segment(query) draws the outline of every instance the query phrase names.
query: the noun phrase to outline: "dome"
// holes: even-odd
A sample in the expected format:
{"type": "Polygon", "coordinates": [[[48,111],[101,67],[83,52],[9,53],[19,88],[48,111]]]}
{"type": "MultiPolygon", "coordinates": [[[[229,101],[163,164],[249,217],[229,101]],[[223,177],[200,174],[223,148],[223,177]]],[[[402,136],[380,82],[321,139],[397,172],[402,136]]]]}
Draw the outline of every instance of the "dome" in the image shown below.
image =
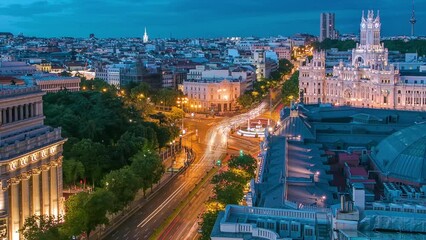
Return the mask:
{"type": "Polygon", "coordinates": [[[382,173],[385,176],[411,182],[418,184],[426,184],[426,124],[419,124],[401,130],[391,135],[379,143],[374,149],[371,154],[373,160],[376,166],[382,173]]]}

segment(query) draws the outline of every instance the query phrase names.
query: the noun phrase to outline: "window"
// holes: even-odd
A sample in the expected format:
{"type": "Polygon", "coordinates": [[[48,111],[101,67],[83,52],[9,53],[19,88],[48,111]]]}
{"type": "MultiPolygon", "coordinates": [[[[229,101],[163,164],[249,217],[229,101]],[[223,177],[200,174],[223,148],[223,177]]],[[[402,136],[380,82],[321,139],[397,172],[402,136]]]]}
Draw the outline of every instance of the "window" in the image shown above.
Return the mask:
{"type": "Polygon", "coordinates": [[[292,224],[291,227],[291,231],[299,231],[299,226],[294,224],[292,224]]]}
{"type": "Polygon", "coordinates": [[[305,231],[305,235],[308,236],[313,236],[313,229],[306,229],[305,231]]]}

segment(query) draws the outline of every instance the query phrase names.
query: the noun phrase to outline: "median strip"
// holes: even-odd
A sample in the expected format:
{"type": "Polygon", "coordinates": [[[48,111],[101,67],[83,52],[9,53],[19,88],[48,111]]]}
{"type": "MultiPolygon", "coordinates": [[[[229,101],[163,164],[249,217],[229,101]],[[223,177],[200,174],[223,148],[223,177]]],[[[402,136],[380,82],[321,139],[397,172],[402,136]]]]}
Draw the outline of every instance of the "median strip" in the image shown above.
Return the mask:
{"type": "Polygon", "coordinates": [[[152,240],[159,239],[166,227],[168,227],[183,209],[190,201],[196,194],[207,181],[218,172],[218,168],[212,168],[208,173],[202,180],[202,181],[197,184],[194,189],[190,191],[189,195],[185,198],[185,200],[179,203],[179,204],[169,217],[158,227],[150,237],[149,239],[152,240]]]}

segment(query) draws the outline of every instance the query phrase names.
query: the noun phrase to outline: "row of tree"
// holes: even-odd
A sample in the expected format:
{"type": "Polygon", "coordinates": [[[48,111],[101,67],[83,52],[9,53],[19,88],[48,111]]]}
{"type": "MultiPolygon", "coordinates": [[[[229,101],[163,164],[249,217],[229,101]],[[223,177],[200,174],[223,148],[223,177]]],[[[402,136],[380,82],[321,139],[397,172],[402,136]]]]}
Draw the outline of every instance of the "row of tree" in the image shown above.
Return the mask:
{"type": "Polygon", "coordinates": [[[289,80],[285,81],[282,87],[282,97],[284,106],[290,106],[290,105],[292,101],[296,101],[299,96],[299,71],[295,71],[292,75],[289,80]]]}
{"type": "Polygon", "coordinates": [[[239,204],[243,199],[245,189],[250,180],[256,177],[257,161],[250,155],[246,155],[232,156],[229,162],[227,171],[221,172],[214,176],[211,182],[214,186],[214,195],[216,196],[207,203],[207,209],[203,215],[203,221],[201,226],[202,234],[201,240],[206,240],[210,239],[210,235],[216,221],[219,212],[224,210],[224,207],[228,204],[239,204]]]}
{"type": "Polygon", "coordinates": [[[64,146],[64,161],[63,165],[65,185],[74,185],[79,179],[95,185],[99,186],[104,175],[112,170],[122,168],[130,163],[129,159],[144,147],[154,151],[166,146],[172,140],[178,136],[179,130],[176,124],[171,124],[168,120],[159,121],[148,117],[153,114],[148,99],[150,90],[142,84],[128,90],[124,89],[118,90],[102,81],[82,81],[82,92],[72,92],[64,91],[48,94],[44,98],[44,112],[46,116],[46,124],[55,127],[62,127],[63,136],[69,139],[64,146]]]}
{"type": "MultiPolygon", "coordinates": [[[[405,40],[384,40],[383,42],[385,47],[389,49],[389,51],[397,51],[401,53],[417,53],[421,56],[426,55],[426,40],[414,39],[409,41],[405,40]]],[[[318,50],[327,50],[332,48],[336,48],[340,51],[347,51],[352,49],[356,47],[356,41],[352,40],[344,40],[346,41],[326,39],[321,42],[314,42],[313,47],[318,50]]]]}
{"type": "Polygon", "coordinates": [[[290,74],[294,66],[289,60],[285,59],[279,60],[278,69],[271,73],[271,77],[268,79],[259,79],[253,83],[253,89],[247,91],[242,95],[237,100],[240,105],[244,108],[248,108],[254,104],[260,102],[269,92],[270,88],[276,88],[282,80],[284,80],[288,74],[290,74]]]}
{"type": "Polygon", "coordinates": [[[88,238],[93,230],[99,225],[108,223],[108,215],[116,213],[124,209],[135,197],[139,189],[142,189],[144,194],[147,189],[152,187],[155,183],[159,181],[164,172],[164,168],[161,160],[157,153],[150,150],[142,150],[132,157],[130,165],[117,170],[112,171],[105,176],[102,181],[102,187],[97,188],[92,192],[81,192],[70,197],[66,202],[66,214],[63,221],[47,216],[33,216],[27,219],[21,231],[26,240],[36,240],[40,239],[53,240],[69,239],[73,236],[78,236],[84,233],[88,238]]]}

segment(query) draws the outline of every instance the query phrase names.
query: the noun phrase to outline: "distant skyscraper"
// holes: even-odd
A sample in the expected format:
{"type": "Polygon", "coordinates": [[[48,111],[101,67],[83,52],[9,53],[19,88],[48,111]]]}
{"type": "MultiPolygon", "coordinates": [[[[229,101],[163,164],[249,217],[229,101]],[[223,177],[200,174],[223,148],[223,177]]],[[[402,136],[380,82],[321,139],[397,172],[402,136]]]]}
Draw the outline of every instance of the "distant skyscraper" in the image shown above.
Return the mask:
{"type": "Polygon", "coordinates": [[[143,43],[147,43],[149,40],[147,32],[146,27],[145,28],[143,39],[143,43]]]}
{"type": "Polygon", "coordinates": [[[414,36],[414,28],[415,24],[417,21],[415,17],[414,2],[414,0],[412,2],[412,15],[410,19],[411,27],[411,36],[414,36]]]}
{"type": "Polygon", "coordinates": [[[331,39],[335,39],[338,37],[338,33],[335,28],[335,14],[333,13],[321,13],[320,18],[320,39],[318,40],[322,41],[326,39],[327,38],[331,39]]]}

